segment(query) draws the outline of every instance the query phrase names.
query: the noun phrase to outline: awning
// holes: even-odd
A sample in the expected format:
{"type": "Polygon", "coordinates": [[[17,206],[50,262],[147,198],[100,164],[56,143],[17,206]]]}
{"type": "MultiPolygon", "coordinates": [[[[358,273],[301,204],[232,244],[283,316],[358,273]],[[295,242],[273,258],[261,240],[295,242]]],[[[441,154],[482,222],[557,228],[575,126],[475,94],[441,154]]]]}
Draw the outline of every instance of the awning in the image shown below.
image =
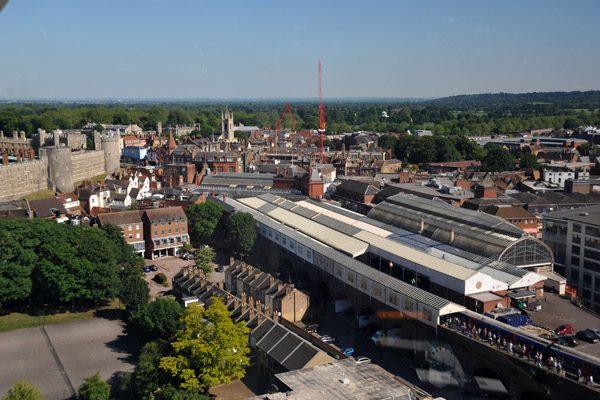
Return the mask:
{"type": "Polygon", "coordinates": [[[520,299],[534,297],[535,293],[525,290],[516,290],[512,291],[508,291],[507,296],[512,298],[515,299],[520,299]]]}

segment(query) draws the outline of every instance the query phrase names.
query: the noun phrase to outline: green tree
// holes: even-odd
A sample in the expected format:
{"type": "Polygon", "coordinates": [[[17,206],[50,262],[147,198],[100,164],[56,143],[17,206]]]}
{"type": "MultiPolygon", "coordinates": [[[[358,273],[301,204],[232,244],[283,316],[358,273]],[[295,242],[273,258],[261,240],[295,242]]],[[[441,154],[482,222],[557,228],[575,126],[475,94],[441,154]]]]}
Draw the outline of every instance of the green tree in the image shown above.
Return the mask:
{"type": "Polygon", "coordinates": [[[78,392],[78,400],[108,400],[110,395],[110,385],[104,381],[100,377],[100,373],[99,371],[91,377],[84,378],[84,383],[79,387],[78,392]]]}
{"type": "Polygon", "coordinates": [[[147,305],[150,297],[149,292],[150,292],[148,284],[142,277],[142,267],[126,267],[121,272],[121,282],[119,296],[129,314],[132,315],[143,309],[145,305],[147,305]]]}
{"type": "Polygon", "coordinates": [[[534,154],[523,154],[520,158],[520,168],[528,168],[539,169],[540,165],[537,158],[534,154]]]}
{"type": "Polygon", "coordinates": [[[36,387],[32,385],[26,380],[18,380],[14,382],[14,386],[8,390],[8,393],[1,400],[42,400],[42,396],[40,390],[36,387]]]}
{"type": "Polygon", "coordinates": [[[193,248],[189,243],[185,242],[184,242],[181,248],[181,250],[183,253],[187,253],[194,249],[193,248]]]}
{"type": "Polygon", "coordinates": [[[378,146],[382,148],[383,149],[394,149],[399,139],[395,136],[387,135],[383,135],[385,136],[381,136],[378,140],[378,146]]]}
{"type": "Polygon", "coordinates": [[[169,378],[160,368],[160,362],[162,357],[168,355],[171,346],[167,343],[162,341],[153,341],[145,344],[140,353],[138,362],[134,369],[133,373],[126,379],[124,379],[125,383],[124,391],[130,392],[133,398],[150,399],[155,398],[155,394],[159,392],[163,386],[169,385],[169,378]]]}
{"type": "Polygon", "coordinates": [[[510,171],[514,170],[514,158],[509,152],[509,151],[494,143],[489,142],[485,147],[488,154],[483,158],[481,168],[484,171],[491,172],[495,172],[510,171]]]}
{"type": "Polygon", "coordinates": [[[204,309],[195,303],[188,306],[182,316],[181,321],[183,328],[176,333],[175,339],[172,343],[173,355],[162,358],[159,366],[177,380],[177,386],[183,389],[204,389],[224,383],[229,384],[232,379],[244,377],[245,373],[244,366],[248,365],[249,360],[246,355],[250,351],[248,347],[248,337],[249,329],[245,326],[243,321],[236,324],[231,320],[231,313],[219,298],[213,297],[209,309],[204,309]]]}
{"type": "Polygon", "coordinates": [[[213,270],[211,263],[212,263],[215,257],[215,253],[213,248],[209,247],[200,247],[197,252],[195,262],[196,268],[201,271],[206,275],[210,274],[213,270]]]}
{"type": "Polygon", "coordinates": [[[251,214],[242,212],[237,212],[231,215],[230,215],[226,222],[225,227],[227,237],[226,240],[226,244],[234,251],[247,254],[252,250],[257,234],[256,231],[254,218],[251,214]]]}
{"type": "Polygon", "coordinates": [[[154,341],[155,340],[162,340],[167,341],[171,339],[177,330],[181,328],[180,319],[183,309],[176,300],[167,298],[160,298],[148,303],[134,316],[132,321],[135,327],[139,330],[146,340],[154,341]]]}
{"type": "Polygon", "coordinates": [[[155,393],[155,399],[158,400],[209,400],[212,398],[209,396],[201,393],[195,389],[179,389],[174,387],[170,385],[167,385],[155,393]]]}
{"type": "Polygon", "coordinates": [[[186,214],[188,218],[188,225],[190,231],[196,240],[201,241],[209,241],[213,234],[223,214],[223,207],[217,203],[212,201],[208,201],[200,204],[191,204],[186,210],[186,214]]]}

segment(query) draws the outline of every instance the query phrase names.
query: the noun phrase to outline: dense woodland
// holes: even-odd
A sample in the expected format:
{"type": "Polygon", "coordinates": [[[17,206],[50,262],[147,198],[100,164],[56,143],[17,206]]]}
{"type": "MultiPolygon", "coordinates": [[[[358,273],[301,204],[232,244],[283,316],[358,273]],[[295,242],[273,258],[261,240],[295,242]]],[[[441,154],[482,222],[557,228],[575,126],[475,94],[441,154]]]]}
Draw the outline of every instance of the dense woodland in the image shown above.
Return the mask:
{"type": "MultiPolygon", "coordinates": [[[[477,135],[493,133],[507,133],[547,127],[572,128],[582,125],[600,125],[600,91],[512,94],[488,94],[456,96],[422,102],[392,101],[325,101],[327,133],[338,133],[362,130],[384,132],[403,132],[407,130],[430,129],[437,134],[452,134],[477,135]],[[386,111],[388,117],[382,117],[382,111],[386,111]]],[[[262,101],[249,102],[191,102],[83,103],[62,103],[38,102],[24,103],[8,102],[0,103],[0,130],[9,133],[15,130],[25,131],[29,136],[41,128],[45,130],[79,128],[88,123],[136,124],[146,130],[155,130],[159,120],[165,125],[199,123],[199,133],[207,135],[220,130],[220,115],[226,104],[234,113],[234,120],[247,126],[270,127],[275,126],[285,106],[284,102],[262,101]]],[[[291,104],[298,129],[317,129],[319,120],[317,103],[302,101],[291,104]]],[[[286,114],[282,127],[292,127],[291,118],[286,114]]]]}

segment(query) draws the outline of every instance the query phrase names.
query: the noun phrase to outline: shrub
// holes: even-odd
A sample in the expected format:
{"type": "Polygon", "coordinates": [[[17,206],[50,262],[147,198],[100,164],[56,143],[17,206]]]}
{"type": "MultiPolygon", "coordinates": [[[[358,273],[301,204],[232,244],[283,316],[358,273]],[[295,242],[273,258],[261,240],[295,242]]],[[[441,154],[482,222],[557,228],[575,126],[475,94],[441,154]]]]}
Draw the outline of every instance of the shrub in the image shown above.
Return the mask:
{"type": "Polygon", "coordinates": [[[164,286],[168,286],[168,280],[165,274],[163,273],[158,273],[154,276],[153,280],[158,283],[163,285],[164,286]]]}

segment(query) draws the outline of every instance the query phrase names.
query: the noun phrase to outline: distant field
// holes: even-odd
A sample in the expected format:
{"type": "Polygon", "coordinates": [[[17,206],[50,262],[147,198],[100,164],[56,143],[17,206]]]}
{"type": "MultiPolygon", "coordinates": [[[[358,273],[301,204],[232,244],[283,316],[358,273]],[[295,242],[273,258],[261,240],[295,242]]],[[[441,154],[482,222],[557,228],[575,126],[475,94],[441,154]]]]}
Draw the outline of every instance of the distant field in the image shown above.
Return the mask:
{"type": "Polygon", "coordinates": [[[42,325],[47,325],[89,319],[97,316],[97,312],[109,312],[115,310],[122,310],[124,309],[119,300],[113,300],[111,303],[103,307],[82,312],[68,312],[57,313],[53,315],[37,316],[20,313],[13,313],[4,316],[0,316],[0,332],[5,332],[20,329],[34,327],[42,325]]]}

